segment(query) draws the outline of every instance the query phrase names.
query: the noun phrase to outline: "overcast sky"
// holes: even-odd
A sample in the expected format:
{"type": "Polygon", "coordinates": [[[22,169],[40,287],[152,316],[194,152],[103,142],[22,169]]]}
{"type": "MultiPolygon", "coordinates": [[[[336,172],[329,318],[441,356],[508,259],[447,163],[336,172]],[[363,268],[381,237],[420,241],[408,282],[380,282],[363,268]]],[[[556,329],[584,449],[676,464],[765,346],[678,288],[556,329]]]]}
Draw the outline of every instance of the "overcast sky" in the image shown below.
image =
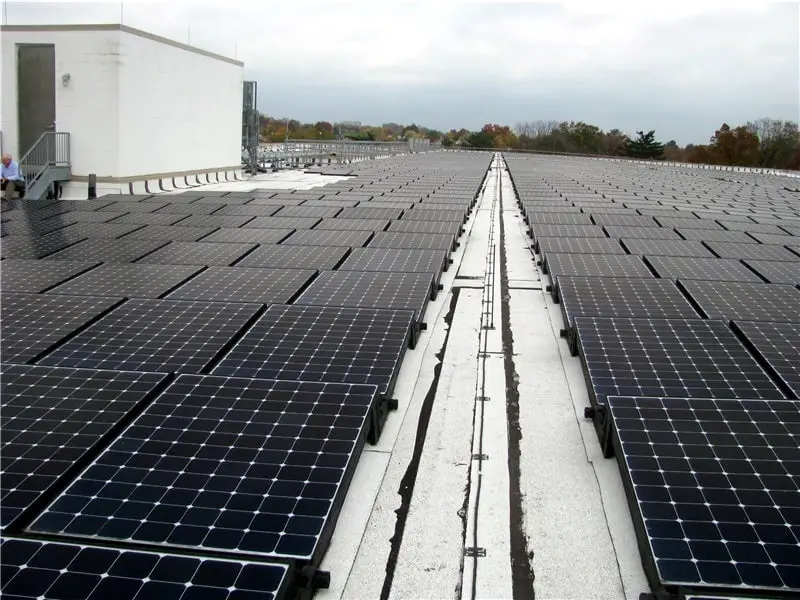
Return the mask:
{"type": "Polygon", "coordinates": [[[359,120],[366,124],[415,122],[429,127],[478,129],[486,122],[509,124],[536,119],[583,120],[607,129],[617,127],[631,134],[640,129],[656,129],[659,139],[705,143],[723,121],[737,125],[763,116],[796,120],[800,117],[800,11],[797,3],[673,1],[571,2],[556,4],[529,2],[465,2],[433,0],[410,4],[380,0],[347,3],[300,0],[176,0],[161,2],[127,0],[122,2],[7,2],[3,16],[9,24],[120,22],[245,61],[247,78],[259,81],[260,110],[272,116],[289,116],[304,121],[359,120]]]}

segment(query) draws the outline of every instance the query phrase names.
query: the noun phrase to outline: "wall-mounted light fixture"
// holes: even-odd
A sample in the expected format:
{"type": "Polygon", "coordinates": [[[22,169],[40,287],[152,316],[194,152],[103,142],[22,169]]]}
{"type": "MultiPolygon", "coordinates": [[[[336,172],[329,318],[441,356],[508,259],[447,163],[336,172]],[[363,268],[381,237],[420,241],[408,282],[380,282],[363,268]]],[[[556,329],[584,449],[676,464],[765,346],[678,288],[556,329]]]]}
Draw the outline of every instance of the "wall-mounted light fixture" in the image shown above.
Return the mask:
{"type": "Polygon", "coordinates": [[[63,75],[62,76],[62,83],[64,87],[68,86],[71,79],[71,75],[68,73],[63,75]]]}

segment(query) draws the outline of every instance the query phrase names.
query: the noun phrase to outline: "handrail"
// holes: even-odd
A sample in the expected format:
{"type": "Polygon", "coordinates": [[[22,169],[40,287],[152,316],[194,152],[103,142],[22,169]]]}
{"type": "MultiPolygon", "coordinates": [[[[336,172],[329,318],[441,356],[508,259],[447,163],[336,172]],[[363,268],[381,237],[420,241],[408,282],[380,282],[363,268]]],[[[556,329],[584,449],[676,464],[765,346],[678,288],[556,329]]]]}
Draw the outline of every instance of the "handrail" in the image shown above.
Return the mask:
{"type": "Polygon", "coordinates": [[[18,162],[21,172],[26,182],[26,188],[39,179],[46,170],[52,167],[71,167],[70,146],[70,132],[61,132],[47,131],[42,133],[30,149],[22,156],[18,162]]]}

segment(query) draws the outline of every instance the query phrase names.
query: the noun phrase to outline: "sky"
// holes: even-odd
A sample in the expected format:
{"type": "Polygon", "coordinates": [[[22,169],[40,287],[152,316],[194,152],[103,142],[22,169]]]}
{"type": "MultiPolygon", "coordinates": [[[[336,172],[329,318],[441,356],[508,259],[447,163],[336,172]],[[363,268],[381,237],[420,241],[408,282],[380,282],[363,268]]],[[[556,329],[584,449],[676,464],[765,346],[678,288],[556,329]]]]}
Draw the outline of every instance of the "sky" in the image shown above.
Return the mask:
{"type": "Polygon", "coordinates": [[[244,61],[246,78],[258,81],[259,109],[270,116],[295,118],[303,122],[353,120],[367,124],[414,123],[437,129],[480,129],[486,122],[509,125],[536,120],[582,120],[605,129],[618,128],[629,134],[655,129],[660,140],[705,144],[724,121],[734,126],[763,117],[800,120],[800,2],[639,0],[552,3],[427,0],[422,2],[291,0],[196,0],[101,2],[41,2],[29,0],[3,3],[3,24],[122,23],[244,61]]]}

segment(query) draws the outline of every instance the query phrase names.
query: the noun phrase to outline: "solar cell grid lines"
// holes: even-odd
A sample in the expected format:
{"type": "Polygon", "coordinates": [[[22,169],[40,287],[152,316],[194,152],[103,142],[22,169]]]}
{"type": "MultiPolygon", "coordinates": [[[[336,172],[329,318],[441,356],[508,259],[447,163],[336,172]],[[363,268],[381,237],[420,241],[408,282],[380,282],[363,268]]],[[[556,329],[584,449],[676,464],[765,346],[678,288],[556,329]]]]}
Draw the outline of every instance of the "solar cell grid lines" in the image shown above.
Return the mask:
{"type": "Polygon", "coordinates": [[[587,214],[581,213],[539,213],[535,211],[528,211],[527,216],[530,225],[541,224],[576,225],[592,225],[591,217],[587,214]]]}
{"type": "Polygon", "coordinates": [[[257,217],[243,226],[243,228],[270,229],[282,229],[305,230],[311,229],[322,220],[320,217],[273,217],[257,217]]]}
{"type": "Polygon", "coordinates": [[[448,234],[431,234],[427,233],[395,232],[388,231],[386,232],[376,232],[367,247],[382,248],[413,249],[425,249],[450,251],[454,249],[455,245],[455,236],[448,234]]]}
{"type": "Polygon", "coordinates": [[[212,375],[376,385],[381,394],[390,395],[406,349],[409,344],[414,315],[409,310],[382,310],[367,308],[355,308],[275,305],[270,308],[213,370],[212,375]]]}
{"type": "Polygon", "coordinates": [[[576,317],[575,322],[583,364],[589,386],[597,403],[603,404],[607,396],[618,395],[738,398],[785,399],[784,395],[724,322],[696,319],[639,319],[592,317],[576,317]]]}
{"type": "Polygon", "coordinates": [[[294,232],[294,229],[255,229],[241,227],[243,228],[221,228],[206,236],[201,239],[202,242],[222,242],[239,243],[262,244],[278,244],[294,232]]]}
{"type": "Polygon", "coordinates": [[[350,208],[354,207],[360,203],[360,199],[333,199],[336,197],[332,197],[330,200],[325,198],[317,200],[306,200],[302,202],[302,207],[327,207],[350,208]]]}
{"type": "Polygon", "coordinates": [[[575,253],[580,254],[584,253],[595,254],[620,255],[626,254],[624,248],[620,245],[618,240],[603,238],[581,238],[559,237],[543,237],[538,239],[538,246],[540,253],[575,253]]]}
{"type": "Polygon", "coordinates": [[[79,261],[46,261],[30,259],[6,259],[2,263],[0,282],[0,289],[5,292],[40,293],[65,281],[89,270],[99,264],[98,262],[79,261]]]}
{"type": "Polygon", "coordinates": [[[797,527],[798,463],[796,459],[800,420],[795,403],[775,400],[768,402],[755,399],[703,399],[679,397],[614,397],[609,399],[610,417],[614,427],[624,484],[633,493],[632,515],[642,524],[641,533],[658,581],[665,586],[701,589],[729,589],[800,592],[800,562],[796,537],[791,533],[797,527]]]}
{"type": "Polygon", "coordinates": [[[388,232],[419,233],[448,234],[455,236],[459,236],[462,232],[463,223],[458,221],[415,221],[399,220],[391,222],[388,228],[388,232]]]}
{"type": "Polygon", "coordinates": [[[148,396],[167,376],[161,373],[138,373],[4,364],[2,381],[2,453],[3,459],[2,480],[2,527],[7,527],[44,492],[48,489],[97,443],[131,410],[148,396]]]}
{"type": "Polygon", "coordinates": [[[603,238],[607,236],[601,227],[594,225],[556,225],[533,223],[531,226],[531,233],[535,240],[541,237],[588,237],[603,238]]]}
{"type": "Polygon", "coordinates": [[[354,208],[344,208],[335,218],[362,219],[382,219],[393,220],[400,219],[403,214],[403,209],[387,207],[375,207],[368,205],[361,205],[354,208]]]}
{"type": "Polygon", "coordinates": [[[800,399],[800,363],[798,359],[798,348],[800,348],[800,324],[759,322],[747,321],[734,321],[735,327],[741,331],[757,352],[776,373],[785,386],[791,393],[795,399],[800,399]]]}
{"type": "Polygon", "coordinates": [[[447,253],[440,250],[410,249],[358,248],[353,251],[337,270],[344,271],[416,272],[433,273],[438,280],[439,274],[446,268],[447,253]]]}
{"type": "Polygon", "coordinates": [[[227,206],[225,202],[213,200],[209,202],[199,204],[195,202],[190,204],[176,203],[170,203],[163,207],[158,209],[157,213],[164,213],[190,215],[210,215],[227,206]]]}
{"type": "Polygon", "coordinates": [[[466,210],[462,209],[442,210],[427,210],[416,207],[403,213],[402,221],[454,221],[460,223],[465,222],[467,217],[466,210]]]}
{"type": "Polygon", "coordinates": [[[556,278],[563,275],[568,276],[598,276],[621,277],[637,277],[652,278],[653,276],[640,257],[627,255],[592,254],[584,253],[577,254],[549,252],[543,255],[547,271],[551,276],[551,280],[555,283],[556,278]]]}
{"type": "Polygon", "coordinates": [[[295,305],[356,307],[363,308],[382,308],[398,310],[413,310],[417,324],[422,321],[427,303],[433,288],[433,273],[390,273],[347,271],[323,271],[313,283],[294,301],[295,305]]]}
{"type": "Polygon", "coordinates": [[[677,231],[683,239],[705,242],[709,242],[714,241],[728,243],[757,243],[757,241],[746,233],[738,231],[708,230],[700,229],[678,229],[677,231]]]}
{"type": "Polygon", "coordinates": [[[762,282],[758,276],[736,259],[728,259],[693,257],[667,256],[644,256],[645,261],[650,264],[661,278],[671,279],[737,281],[757,283],[762,282]]]}
{"type": "Polygon", "coordinates": [[[672,281],[660,279],[592,277],[558,277],[559,296],[562,304],[566,322],[573,326],[576,317],[585,316],[620,317],[667,319],[686,319],[699,318],[696,312],[672,281]]]}
{"type": "Polygon", "coordinates": [[[336,216],[345,209],[337,207],[322,207],[290,206],[281,208],[274,216],[278,217],[287,218],[297,217],[304,218],[312,217],[325,218],[332,218],[336,216]]]}
{"type": "Polygon", "coordinates": [[[330,219],[322,219],[320,223],[315,226],[314,230],[357,231],[382,231],[386,229],[390,221],[386,219],[348,218],[337,217],[330,219]]]}
{"type": "Polygon", "coordinates": [[[321,540],[329,536],[367,434],[368,419],[377,395],[376,386],[183,375],[170,385],[66,491],[30,526],[33,531],[131,541],[158,545],[212,549],[309,561],[318,559],[326,546],[321,540]]]}
{"type": "Polygon", "coordinates": [[[345,246],[290,246],[276,245],[258,248],[236,263],[236,267],[263,268],[294,269],[329,270],[337,266],[351,250],[345,246]]]}
{"type": "Polygon", "coordinates": [[[781,283],[795,285],[800,285],[800,262],[763,261],[753,260],[745,260],[744,262],[770,283],[781,283]]]}
{"type": "Polygon", "coordinates": [[[192,266],[135,264],[126,263],[105,263],[77,277],[48,290],[47,295],[106,296],[133,298],[157,298],[168,292],[200,271],[202,267],[192,266]]]}
{"type": "MultiPolygon", "coordinates": [[[[134,217],[138,214],[129,214],[124,212],[112,212],[110,211],[102,212],[89,209],[87,210],[74,210],[44,219],[40,222],[45,223],[52,221],[55,223],[67,223],[71,222],[82,223],[123,222],[137,222],[129,219],[123,219],[123,217],[134,217]]],[[[142,213],[137,216],[144,217],[142,213]]],[[[175,218],[182,218],[179,215],[175,218]]]]}
{"type": "Polygon", "coordinates": [[[663,227],[683,229],[690,229],[723,230],[722,226],[714,220],[708,219],[701,219],[689,216],[668,217],[659,215],[655,215],[655,220],[663,227]]]}
{"type": "Polygon", "coordinates": [[[725,243],[711,241],[706,243],[707,247],[711,249],[713,253],[723,258],[729,258],[770,261],[789,261],[796,262],[800,261],[800,255],[795,254],[785,247],[775,245],[757,244],[725,243]]]}
{"type": "Polygon", "coordinates": [[[133,299],[118,307],[79,334],[56,348],[36,362],[43,365],[122,370],[197,373],[210,366],[220,351],[259,313],[260,305],[256,304],[133,299]]]}
{"type": "Polygon", "coordinates": [[[653,218],[649,216],[630,214],[597,214],[593,212],[592,219],[596,225],[605,226],[640,227],[657,227],[658,225],[653,218]]]}
{"type": "Polygon", "coordinates": [[[609,237],[616,239],[640,239],[663,240],[682,240],[680,236],[674,229],[659,227],[641,227],[637,226],[633,227],[623,226],[603,226],[609,237]]]}
{"type": "Polygon", "coordinates": [[[239,216],[262,217],[270,217],[283,207],[283,204],[272,204],[252,203],[254,204],[226,206],[214,212],[214,216],[239,216]]]}
{"type": "Polygon", "coordinates": [[[0,244],[0,255],[4,258],[37,259],[45,257],[85,239],[86,235],[68,234],[59,230],[40,237],[12,236],[5,237],[0,244]]]}
{"type": "Polygon", "coordinates": [[[52,600],[71,600],[78,598],[87,600],[130,599],[186,600],[193,598],[228,600],[279,600],[286,597],[289,586],[289,568],[284,564],[234,561],[215,558],[174,555],[126,549],[76,545],[58,542],[8,538],[1,541],[0,558],[4,575],[0,592],[5,597],[23,600],[45,599],[52,600]]]}
{"type": "Polygon", "coordinates": [[[686,280],[679,282],[709,319],[787,322],[800,322],[800,290],[788,285],[778,284],[686,280]]]}
{"type": "Polygon", "coordinates": [[[144,227],[144,224],[128,223],[75,223],[63,229],[64,232],[74,236],[82,236],[88,238],[100,238],[113,239],[121,237],[144,227]]]}
{"type": "Polygon", "coordinates": [[[752,233],[760,233],[769,234],[784,235],[787,233],[777,224],[756,223],[751,220],[745,221],[718,220],[718,222],[726,229],[732,231],[738,231],[752,233]]]}
{"type": "Polygon", "coordinates": [[[127,234],[124,239],[137,239],[162,240],[175,242],[180,241],[196,241],[208,235],[217,229],[214,227],[183,227],[179,225],[165,226],[151,225],[147,225],[142,228],[127,234]]]}
{"type": "Polygon", "coordinates": [[[71,297],[30,294],[3,293],[0,297],[0,320],[2,324],[0,331],[0,357],[4,363],[25,363],[31,361],[62,340],[119,303],[121,298],[71,297]]]}
{"type": "Polygon", "coordinates": [[[94,261],[107,263],[120,262],[132,262],[169,243],[165,240],[148,240],[126,239],[111,240],[107,239],[87,239],[46,257],[47,261],[56,260],[79,261],[94,261]]]}
{"type": "MultiPolygon", "coordinates": [[[[112,224],[128,224],[151,225],[156,225],[167,226],[176,224],[187,219],[187,214],[155,213],[127,213],[113,219],[112,224]]],[[[88,213],[103,216],[101,212],[88,213]]],[[[91,221],[82,221],[86,223],[91,221]]]]}
{"type": "Polygon", "coordinates": [[[284,269],[258,269],[239,267],[211,267],[172,292],[166,297],[170,299],[187,300],[199,300],[213,302],[249,302],[262,304],[287,303],[316,275],[316,270],[284,269]]]}
{"type": "Polygon", "coordinates": [[[283,241],[281,245],[322,246],[361,247],[373,236],[373,231],[358,231],[318,230],[303,230],[297,231],[283,241]]]}
{"type": "Polygon", "coordinates": [[[95,209],[102,212],[117,212],[140,213],[151,213],[161,208],[168,206],[169,202],[165,202],[160,198],[150,202],[128,201],[126,200],[114,202],[95,209]]]}
{"type": "Polygon", "coordinates": [[[258,246],[255,244],[215,242],[206,242],[174,242],[147,255],[139,260],[136,264],[183,265],[214,266],[229,266],[258,246]]]}
{"type": "Polygon", "coordinates": [[[653,240],[644,238],[632,239],[622,238],[620,241],[632,255],[669,256],[710,257],[714,256],[701,242],[692,240],[653,240]]]}
{"type": "Polygon", "coordinates": [[[751,237],[757,240],[762,244],[776,245],[781,246],[790,246],[793,244],[800,243],[800,238],[785,234],[776,234],[754,233],[750,233],[751,237]]]}
{"type": "Polygon", "coordinates": [[[192,215],[181,221],[181,226],[212,227],[238,228],[255,218],[253,216],[239,215],[192,215]]]}

